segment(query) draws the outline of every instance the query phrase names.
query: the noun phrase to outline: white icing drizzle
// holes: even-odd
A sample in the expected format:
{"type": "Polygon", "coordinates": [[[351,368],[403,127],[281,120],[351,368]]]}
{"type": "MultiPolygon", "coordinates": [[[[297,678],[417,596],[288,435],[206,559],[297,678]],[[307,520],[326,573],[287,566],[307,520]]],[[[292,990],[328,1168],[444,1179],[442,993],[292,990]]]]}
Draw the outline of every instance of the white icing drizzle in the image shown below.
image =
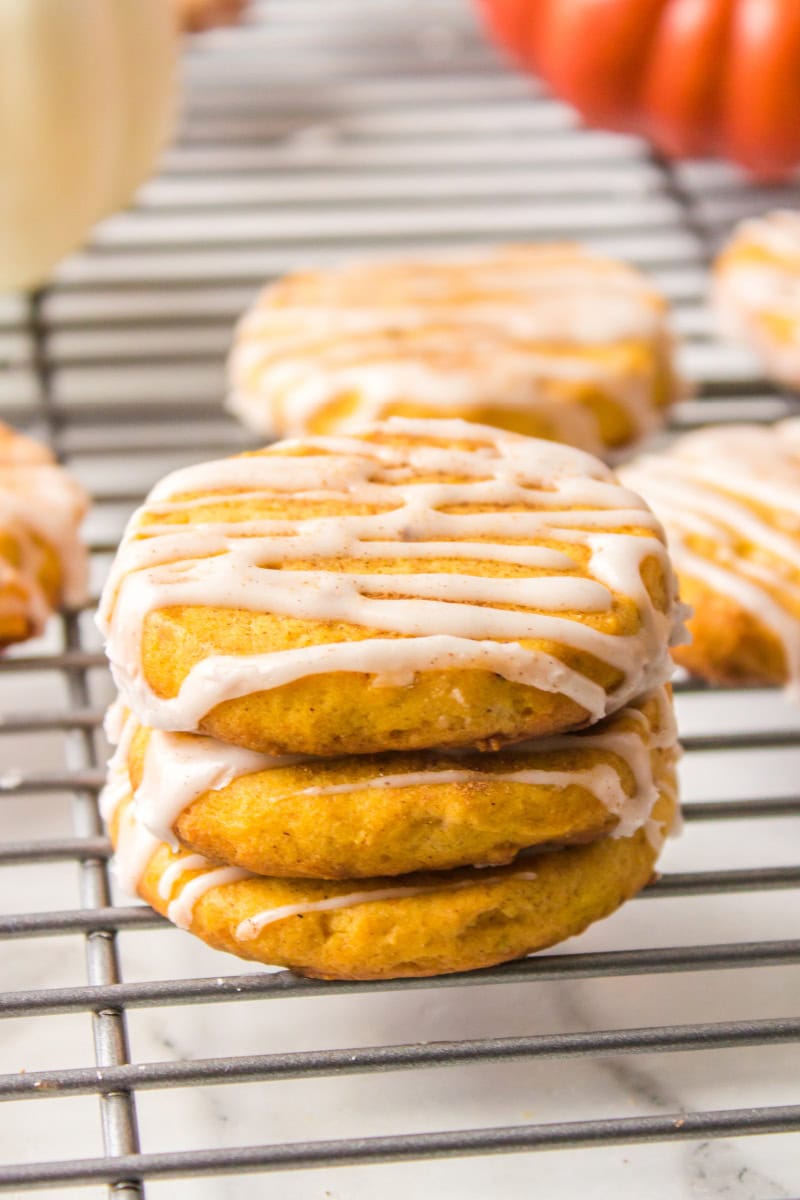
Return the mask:
{"type": "Polygon", "coordinates": [[[745,220],[738,225],[736,232],[736,241],[742,244],[750,244],[758,246],[783,259],[800,257],[800,212],[785,209],[773,211],[758,217],[745,220]]]}
{"type": "MultiPolygon", "coordinates": [[[[114,867],[117,881],[123,890],[132,895],[136,894],[142,879],[152,858],[162,843],[138,821],[133,805],[126,805],[120,812],[116,835],[116,851],[114,861],[114,867]]],[[[120,806],[130,795],[130,785],[124,793],[120,787],[117,796],[117,802],[120,806]]]]}
{"type": "Polygon", "coordinates": [[[503,875],[491,876],[482,873],[479,877],[445,883],[437,883],[421,885],[408,885],[350,893],[317,901],[305,901],[264,910],[240,922],[235,931],[236,940],[244,941],[253,939],[266,926],[291,917],[316,912],[334,911],[374,902],[407,898],[412,896],[459,890],[489,883],[500,882],[509,878],[525,881],[536,880],[536,872],[520,869],[508,871],[503,875]]]}
{"type": "Polygon", "coordinates": [[[175,861],[165,868],[159,880],[157,891],[160,898],[169,899],[175,884],[182,875],[190,871],[211,869],[211,862],[200,854],[186,854],[176,857],[175,861]]]}
{"type": "MultiPolygon", "coordinates": [[[[564,789],[572,786],[584,788],[621,820],[609,835],[615,838],[629,836],[645,823],[660,792],[653,779],[649,751],[638,734],[620,732],[586,740],[586,745],[616,753],[628,763],[634,774],[636,789],[633,796],[629,796],[622,785],[620,775],[611,764],[599,763],[590,768],[564,771],[541,769],[529,769],[507,772],[439,770],[417,772],[326,786],[312,787],[298,791],[297,796],[331,795],[357,792],[363,789],[403,788],[423,785],[473,782],[477,780],[499,783],[515,783],[564,789]]],[[[541,750],[567,748],[562,746],[548,746],[545,738],[541,750]]]]}
{"type": "MultiPolygon", "coordinates": [[[[131,784],[125,762],[131,738],[137,725],[129,717],[125,722],[117,749],[109,764],[108,780],[101,797],[101,809],[107,823],[121,808],[116,833],[116,848],[113,862],[115,874],[120,887],[129,894],[136,895],[142,879],[153,856],[165,843],[148,829],[139,818],[135,803],[131,803],[131,784]]],[[[212,888],[252,877],[251,873],[241,868],[228,866],[216,867],[203,856],[195,854],[183,854],[165,868],[158,881],[158,893],[164,900],[169,897],[176,882],[187,872],[198,870],[199,874],[183,886],[168,906],[167,918],[182,930],[190,927],[195,906],[201,897],[212,888]]],[[[118,720],[118,709],[112,708],[112,724],[118,720]]]]}
{"type": "Polygon", "coordinates": [[[128,763],[131,743],[137,727],[135,720],[118,698],[107,711],[104,723],[104,728],[108,741],[115,748],[107,767],[107,781],[99,796],[99,807],[101,815],[107,823],[111,820],[119,805],[130,793],[130,783],[128,769],[128,763]]]}
{"type": "Polygon", "coordinates": [[[671,814],[669,819],[662,821],[656,820],[652,816],[645,822],[644,829],[649,843],[656,853],[660,853],[667,838],[677,838],[683,833],[684,821],[681,808],[679,803],[677,778],[674,783],[666,779],[662,779],[660,789],[662,797],[670,801],[671,807],[671,814]]]}
{"type": "Polygon", "coordinates": [[[59,562],[62,598],[66,604],[78,604],[86,597],[87,555],[78,535],[78,529],[88,506],[88,497],[75,480],[55,462],[46,448],[0,424],[0,527],[12,536],[18,548],[19,562],[0,562],[0,612],[9,617],[23,616],[30,624],[32,633],[40,634],[50,613],[50,604],[39,580],[44,551],[36,538],[52,550],[59,562]]]}
{"type": "Polygon", "coordinates": [[[714,592],[729,597],[771,630],[782,644],[790,690],[800,689],[800,422],[790,421],[771,426],[736,426],[698,431],[678,440],[665,455],[643,457],[619,471],[624,482],[638,489],[649,501],[666,528],[672,558],[680,574],[705,584],[714,592]],[[712,545],[711,551],[698,549],[697,538],[712,545]]]}
{"type": "Polygon", "coordinates": [[[755,349],[774,378],[796,385],[800,380],[800,213],[782,209],[739,223],[730,242],[717,261],[714,276],[712,301],[722,331],[729,337],[743,339],[755,349]],[[777,319],[783,324],[780,333],[771,327],[771,322],[777,319]],[[761,252],[756,259],[751,255],[754,249],[761,252]]]}
{"type": "Polygon", "coordinates": [[[119,812],[113,868],[120,887],[129,894],[135,895],[150,860],[161,843],[137,818],[133,804],[125,806],[131,795],[131,786],[128,768],[130,745],[136,730],[136,722],[126,711],[121,701],[117,699],[107,711],[104,724],[107,737],[115,749],[108,763],[106,783],[99,796],[99,808],[104,821],[109,825],[119,812]]]}
{"type": "MultiPolygon", "coordinates": [[[[609,837],[616,838],[630,837],[640,828],[648,825],[653,807],[663,789],[654,777],[651,752],[655,750],[672,750],[678,757],[677,729],[673,707],[662,688],[656,694],[659,711],[657,729],[652,728],[644,714],[636,709],[626,709],[624,715],[637,721],[639,730],[612,730],[591,734],[579,734],[580,746],[614,754],[625,762],[633,775],[635,787],[632,797],[627,795],[616,772],[611,767],[608,776],[600,777],[601,785],[593,793],[619,820],[609,837]]],[[[533,749],[575,751],[577,738],[574,734],[543,739],[510,747],[511,753],[529,752],[533,749]]]]}
{"type": "Polygon", "coordinates": [[[323,796],[354,793],[363,789],[372,790],[395,790],[433,784],[441,785],[488,781],[550,786],[557,788],[565,788],[572,785],[582,786],[594,792],[612,792],[619,781],[616,772],[605,764],[599,764],[595,767],[584,771],[524,770],[509,772],[495,772],[475,770],[450,770],[438,769],[409,772],[351,781],[333,785],[312,786],[297,791],[296,796],[323,796]]]}
{"type": "MultiPolygon", "coordinates": [[[[167,918],[179,928],[188,930],[191,925],[195,906],[202,896],[214,888],[254,877],[251,873],[241,868],[227,866],[214,868],[196,876],[182,887],[175,899],[168,905],[167,918]]],[[[191,860],[187,859],[181,860],[184,871],[207,865],[202,856],[190,856],[191,860]],[[201,859],[199,863],[193,862],[195,858],[201,859]]]]}
{"type": "Polygon", "coordinates": [[[316,674],[337,671],[366,673],[395,686],[408,685],[418,671],[464,667],[488,669],[514,681],[571,697],[595,720],[669,678],[668,644],[681,614],[657,612],[640,576],[645,557],[658,559],[670,587],[673,582],[659,524],[637,495],[619,486],[605,466],[580,451],[461,422],[391,420],[364,432],[406,439],[410,444],[388,444],[354,438],[311,438],[283,447],[307,451],[302,455],[271,452],[188,468],[164,480],[130,523],[103,595],[99,618],[120,692],[144,725],[159,729],[193,731],[216,704],[316,674]],[[392,635],[250,655],[212,655],[193,666],[173,699],[156,696],[144,677],[140,642],[147,612],[178,605],[213,606],[364,626],[392,635]],[[216,504],[283,498],[290,492],[291,504],[335,500],[351,510],[331,516],[237,522],[234,517],[180,524],[174,518],[198,508],[197,494],[216,504]],[[403,573],[403,561],[428,557],[467,558],[477,542],[482,560],[528,567],[530,577],[487,577],[466,572],[403,573]],[[620,671],[625,679],[612,695],[549,652],[519,643],[540,639],[592,654],[620,671]],[[591,627],[587,618],[612,609],[615,592],[635,601],[642,626],[634,635],[619,636],[591,627]],[[397,565],[389,574],[338,569],[340,559],[369,561],[377,555],[397,565]],[[449,475],[455,482],[419,482],[430,475],[449,475]],[[378,512],[352,513],[353,505],[374,506],[378,512]],[[297,571],[276,566],[293,560],[305,564],[297,571]],[[432,440],[465,442],[465,446],[431,445],[432,440]],[[534,575],[541,568],[559,571],[553,578],[534,575]],[[156,514],[159,523],[143,525],[143,514],[156,514]],[[650,532],[638,536],[629,532],[631,525],[650,532]]]}
{"type": "Polygon", "coordinates": [[[144,758],[142,780],[135,794],[138,815],[143,824],[163,841],[177,848],[173,827],[180,814],[198,797],[208,791],[222,789],[241,776],[299,761],[293,757],[271,758],[208,738],[178,737],[158,731],[151,731],[144,758]]]}
{"type": "Polygon", "coordinates": [[[643,277],[628,267],[589,254],[577,245],[508,247],[451,261],[359,264],[320,274],[295,275],[267,288],[240,322],[230,361],[231,394],[227,404],[245,423],[260,433],[304,433],[327,405],[341,396],[357,396],[352,415],[339,421],[341,430],[384,417],[395,402],[427,405],[436,414],[487,406],[537,414],[556,438],[598,453],[604,445],[592,410],[557,389],[561,381],[596,385],[625,412],[639,435],[659,423],[653,392],[655,366],[670,361],[671,345],[665,326],[664,306],[643,277]],[[640,374],[586,356],[586,349],[634,339],[650,343],[654,366],[640,374]]]}
{"type": "Polygon", "coordinates": [[[126,729],[128,722],[129,714],[121,700],[118,696],[110,705],[105,714],[103,721],[103,730],[107,740],[111,746],[118,747],[126,729]]]}

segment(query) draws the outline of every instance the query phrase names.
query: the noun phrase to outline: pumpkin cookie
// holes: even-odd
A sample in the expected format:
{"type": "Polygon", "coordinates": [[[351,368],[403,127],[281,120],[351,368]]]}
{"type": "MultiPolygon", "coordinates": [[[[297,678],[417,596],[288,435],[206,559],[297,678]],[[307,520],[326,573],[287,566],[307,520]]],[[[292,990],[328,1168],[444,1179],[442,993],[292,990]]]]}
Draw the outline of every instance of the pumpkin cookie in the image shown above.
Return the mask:
{"type": "Polygon", "coordinates": [[[76,481],[57,464],[47,448],[5,426],[0,424],[0,647],[38,635],[51,612],[63,602],[78,604],[85,596],[87,564],[86,552],[79,539],[78,529],[88,506],[88,498],[76,481]]]}
{"type": "Polygon", "coordinates": [[[267,754],[337,755],[466,745],[481,748],[557,732],[603,717],[665,681],[669,674],[668,646],[676,627],[675,584],[660,526],[640,497],[621,487],[603,464],[577,450],[472,424],[392,419],[345,438],[309,438],[276,444],[261,452],[180,470],[159,484],[129,526],[105,590],[99,617],[123,701],[145,726],[170,731],[199,732],[267,754]]]}
{"type": "Polygon", "coordinates": [[[742,222],[718,258],[714,268],[713,298],[721,329],[726,334],[747,344],[758,356],[766,372],[771,378],[795,388],[800,388],[800,212],[776,211],[762,217],[742,222]]]}
{"type": "Polygon", "coordinates": [[[642,457],[620,471],[623,482],[644,494],[666,527],[672,557],[680,578],[681,596],[695,611],[687,625],[693,641],[674,650],[675,659],[695,674],[720,684],[783,684],[800,686],[800,421],[794,420],[771,426],[712,427],[680,438],[665,454],[642,457]]]}
{"type": "Polygon", "coordinates": [[[428,751],[330,759],[274,760],[206,737],[146,730],[129,717],[121,732],[120,755],[128,769],[139,821],[164,841],[264,875],[339,879],[445,869],[474,864],[495,865],[510,862],[521,849],[543,844],[590,841],[604,833],[626,837],[646,822],[658,792],[656,780],[672,767],[677,755],[676,730],[668,686],[587,730],[516,746],[496,753],[428,751]]]}
{"type": "Polygon", "coordinates": [[[292,275],[266,288],[240,324],[230,362],[230,409],[258,434],[346,433],[365,421],[390,417],[456,417],[570,444],[600,454],[628,446],[662,423],[664,411],[679,392],[663,301],[637,271],[569,244],[509,246],[461,259],[352,265],[336,270],[292,275]]]}
{"type": "Polygon", "coordinates": [[[130,797],[118,794],[110,821],[120,882],[174,922],[213,946],[245,958],[323,978],[376,979],[434,975],[474,969],[517,958],[576,935],[633,896],[651,879],[664,834],[676,815],[674,788],[670,781],[664,785],[648,826],[625,838],[602,838],[589,844],[533,854],[508,867],[494,870],[470,869],[353,881],[330,881],[266,878],[237,867],[215,865],[198,855],[182,850],[176,853],[138,824],[130,797]]]}

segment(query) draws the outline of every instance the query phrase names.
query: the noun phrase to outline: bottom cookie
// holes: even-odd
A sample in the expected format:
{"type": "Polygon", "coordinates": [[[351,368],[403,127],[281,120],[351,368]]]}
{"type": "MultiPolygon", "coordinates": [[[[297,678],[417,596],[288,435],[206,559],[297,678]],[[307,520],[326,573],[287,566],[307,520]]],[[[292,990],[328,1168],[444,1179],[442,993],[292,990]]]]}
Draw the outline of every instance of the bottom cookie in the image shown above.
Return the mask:
{"type": "Polygon", "coordinates": [[[443,974],[481,968],[524,956],[575,935],[631,898],[650,881],[663,839],[676,815],[676,802],[670,784],[664,786],[649,823],[629,838],[601,838],[590,844],[524,855],[509,867],[498,869],[464,869],[391,878],[344,881],[277,879],[254,875],[238,867],[220,866],[187,851],[174,852],[138,824],[130,795],[122,795],[110,822],[121,883],[141,896],[159,912],[213,946],[239,956],[319,978],[372,980],[443,974]]]}

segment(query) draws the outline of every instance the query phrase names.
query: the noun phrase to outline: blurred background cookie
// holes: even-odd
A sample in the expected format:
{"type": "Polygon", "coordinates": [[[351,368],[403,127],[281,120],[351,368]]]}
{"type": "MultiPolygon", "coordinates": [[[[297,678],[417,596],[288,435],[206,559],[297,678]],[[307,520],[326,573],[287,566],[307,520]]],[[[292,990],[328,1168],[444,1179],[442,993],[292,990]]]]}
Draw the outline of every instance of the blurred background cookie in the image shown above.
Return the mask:
{"type": "Polygon", "coordinates": [[[633,444],[662,423],[665,411],[681,390],[674,363],[665,304],[643,275],[631,268],[569,244],[510,246],[458,258],[359,264],[328,271],[295,274],[267,287],[240,323],[230,360],[230,409],[256,432],[289,435],[346,431],[362,422],[392,416],[457,417],[569,443],[602,455],[633,444]]]}
{"type": "Polygon", "coordinates": [[[767,376],[794,388],[800,388],[800,212],[777,211],[746,221],[738,227],[716,261],[713,276],[713,300],[722,332],[734,340],[741,340],[756,353],[767,376]]]}
{"type": "Polygon", "coordinates": [[[722,684],[781,684],[800,685],[800,419],[771,426],[712,427],[682,437],[664,454],[643,456],[620,471],[621,481],[642,493],[665,525],[670,551],[679,575],[682,599],[695,610],[687,624],[693,640],[674,649],[674,658],[695,674],[722,684]]]}
{"type": "Polygon", "coordinates": [[[79,528],[88,506],[88,497],[81,486],[56,462],[47,448],[4,425],[0,425],[0,648],[41,633],[48,617],[61,603],[76,604],[85,599],[87,572],[87,555],[79,535],[79,528]]]}

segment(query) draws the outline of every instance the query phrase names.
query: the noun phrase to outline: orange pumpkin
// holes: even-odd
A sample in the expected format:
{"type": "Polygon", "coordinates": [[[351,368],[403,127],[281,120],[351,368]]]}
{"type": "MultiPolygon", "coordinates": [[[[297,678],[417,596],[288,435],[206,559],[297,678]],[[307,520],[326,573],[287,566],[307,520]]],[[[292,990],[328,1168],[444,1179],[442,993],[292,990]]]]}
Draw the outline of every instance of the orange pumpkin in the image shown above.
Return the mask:
{"type": "Polygon", "coordinates": [[[665,155],[678,158],[717,154],[733,159],[758,179],[782,179],[800,162],[800,0],[478,0],[495,37],[527,67],[539,73],[557,95],[572,104],[589,124],[646,135],[665,155]]]}
{"type": "Polygon", "coordinates": [[[244,13],[249,0],[175,0],[180,27],[189,32],[198,32],[207,30],[219,25],[234,25],[244,13]]]}

